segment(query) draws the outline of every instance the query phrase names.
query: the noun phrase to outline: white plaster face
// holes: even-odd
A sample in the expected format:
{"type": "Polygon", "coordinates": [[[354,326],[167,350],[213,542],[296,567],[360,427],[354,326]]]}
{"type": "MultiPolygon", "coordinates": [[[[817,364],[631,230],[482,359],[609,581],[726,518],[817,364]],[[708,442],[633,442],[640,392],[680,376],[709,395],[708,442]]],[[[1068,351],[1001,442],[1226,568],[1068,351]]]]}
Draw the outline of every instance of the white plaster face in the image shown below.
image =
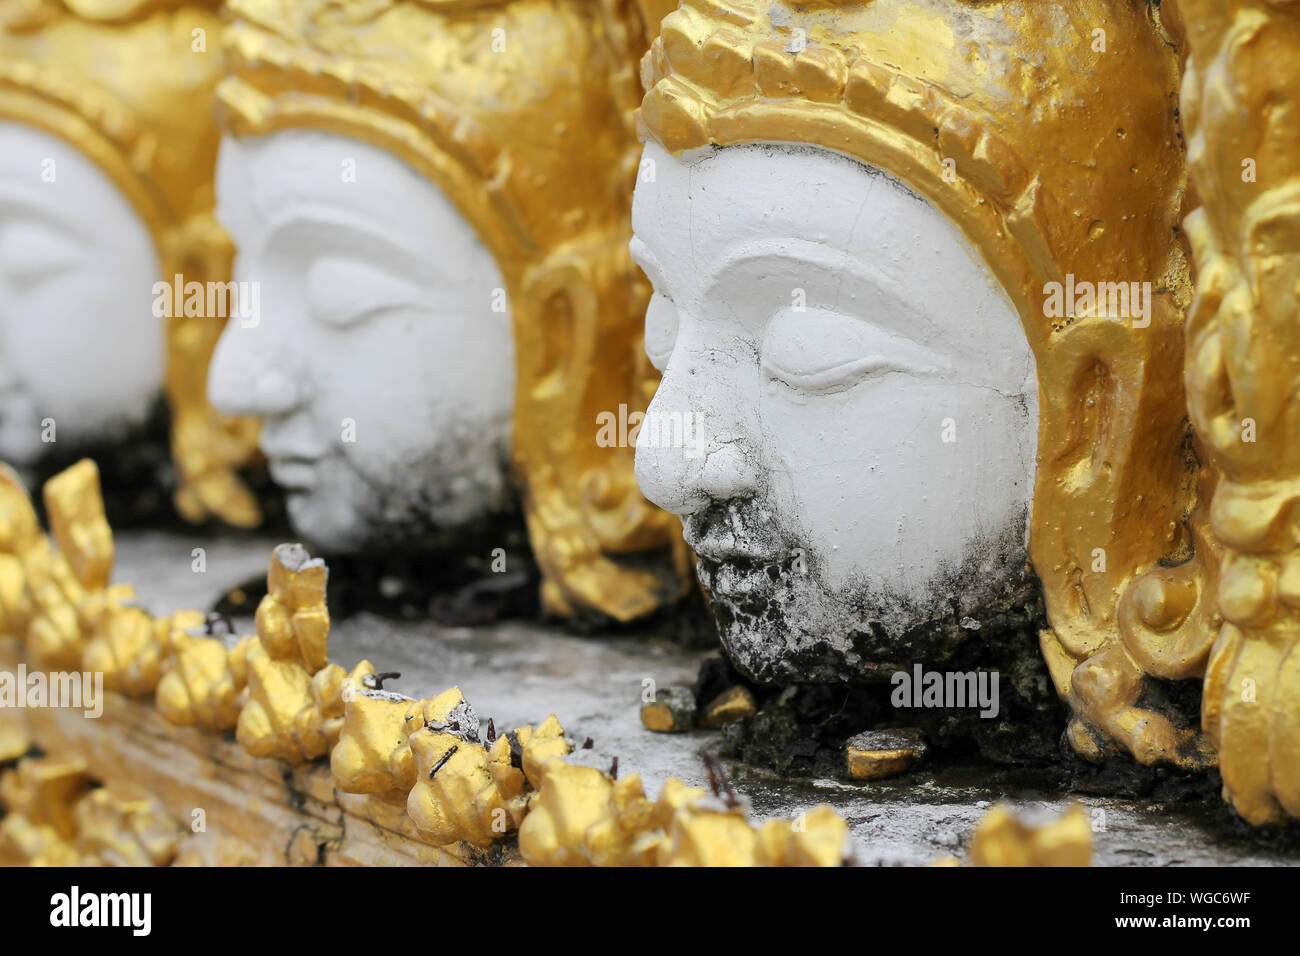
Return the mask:
{"type": "Polygon", "coordinates": [[[699,447],[651,447],[645,425],[639,433],[635,472],[647,498],[684,518],[684,536],[699,557],[698,572],[713,598],[724,644],[739,667],[760,681],[862,679],[948,656],[972,625],[1023,586],[1027,520],[1033,484],[1037,420],[1035,367],[1017,312],[954,226],[936,209],[886,174],[824,149],[768,145],[725,148],[679,159],[650,144],[657,178],[636,185],[632,251],[657,290],[646,312],[646,352],[664,375],[647,417],[688,415],[704,429],[699,447]]]}
{"type": "Polygon", "coordinates": [[[22,467],[35,464],[48,450],[122,438],[145,422],[162,385],[165,353],[164,331],[153,312],[153,286],[159,270],[156,248],[143,221],[110,178],[66,141],[22,124],[0,121],[0,459],[22,467]]]}
{"type": "Polygon", "coordinates": [[[218,216],[236,243],[235,280],[260,283],[258,321],[231,319],[222,336],[209,375],[209,397],[219,410],[263,419],[260,441],[275,481],[287,490],[289,515],[297,531],[321,547],[349,550],[376,544],[412,544],[438,529],[460,526],[504,507],[510,498],[507,463],[515,366],[509,313],[492,309],[504,301],[504,282],[492,255],[441,190],[405,162],[376,147],[340,135],[295,129],[252,139],[222,141],[217,180],[218,216]]]}

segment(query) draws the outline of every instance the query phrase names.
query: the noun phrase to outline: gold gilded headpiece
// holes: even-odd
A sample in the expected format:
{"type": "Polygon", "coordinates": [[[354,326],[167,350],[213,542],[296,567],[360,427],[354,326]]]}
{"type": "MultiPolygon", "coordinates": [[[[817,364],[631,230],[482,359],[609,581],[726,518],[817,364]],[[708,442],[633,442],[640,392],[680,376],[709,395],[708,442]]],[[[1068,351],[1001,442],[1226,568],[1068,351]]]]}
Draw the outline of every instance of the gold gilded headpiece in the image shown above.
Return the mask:
{"type": "Polygon", "coordinates": [[[680,585],[615,557],[668,546],[670,518],[642,500],[632,474],[632,449],[597,447],[596,416],[635,401],[643,406],[655,383],[638,350],[648,287],[629,259],[630,202],[639,149],[631,122],[637,99],[636,61],[647,43],[643,19],[605,0],[341,0],[231,0],[226,42],[227,76],[218,91],[223,123],[237,136],[255,136],[303,126],[355,137],[397,155],[438,185],[477,231],[504,274],[514,325],[518,375],[512,441],[532,545],[544,575],[543,596],[549,610],[563,614],[585,606],[624,621],[647,613],[680,585]]]}
{"type": "MultiPolygon", "coordinates": [[[[25,123],[64,139],[98,165],[123,192],[148,227],[159,253],[159,275],[167,283],[180,273],[187,282],[228,282],[233,248],[212,217],[214,172],[219,135],[208,106],[220,69],[218,3],[214,0],[0,0],[0,117],[25,123]]],[[[256,423],[219,416],[206,400],[207,368],[225,319],[205,316],[179,316],[168,320],[165,392],[172,411],[171,442],[179,477],[176,505],[184,517],[195,522],[211,515],[241,527],[259,523],[259,505],[234,472],[256,451],[256,423]]]]}
{"type": "Polygon", "coordinates": [[[1087,757],[1121,745],[1143,762],[1198,764],[1208,759],[1201,739],[1149,678],[1199,678],[1214,635],[1214,548],[1197,504],[1203,499],[1186,419],[1181,369],[1183,316],[1191,291],[1178,225],[1186,172],[1177,125],[1178,56],[1153,7],[1131,0],[1081,0],[1067,4],[960,0],[685,0],[666,20],[641,67],[647,92],[640,113],[640,133],[677,155],[700,147],[783,141],[822,146],[883,169],[924,195],[960,228],[1016,304],[1038,367],[1040,423],[1029,555],[1043,585],[1051,628],[1041,643],[1053,680],[1074,711],[1069,739],[1087,757]],[[1149,322],[1090,312],[1049,319],[1045,306],[1047,283],[1152,283],[1149,322]]]}
{"type": "Polygon", "coordinates": [[[1202,698],[1203,728],[1219,749],[1224,795],[1244,818],[1257,825],[1300,816],[1300,446],[1300,167],[1300,126],[1295,119],[1295,100],[1300,84],[1300,8],[1267,0],[1178,0],[1177,9],[1187,24],[1189,59],[1181,100],[1192,176],[1204,203],[1184,221],[1197,263],[1197,293],[1187,322],[1187,383],[1192,420],[1221,475],[1210,510],[1212,525],[1224,548],[1218,600],[1224,622],[1210,657],[1202,698]]]}

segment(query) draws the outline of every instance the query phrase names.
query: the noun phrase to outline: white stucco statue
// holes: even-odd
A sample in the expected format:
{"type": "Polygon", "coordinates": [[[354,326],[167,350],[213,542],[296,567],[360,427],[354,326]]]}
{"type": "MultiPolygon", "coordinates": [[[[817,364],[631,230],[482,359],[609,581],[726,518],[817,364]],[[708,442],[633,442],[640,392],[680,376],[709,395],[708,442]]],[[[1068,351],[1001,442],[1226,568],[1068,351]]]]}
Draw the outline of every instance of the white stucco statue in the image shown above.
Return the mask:
{"type": "Polygon", "coordinates": [[[213,518],[245,528],[261,522],[261,508],[242,471],[255,453],[255,422],[221,417],[206,403],[207,366],[228,312],[223,301],[233,251],[213,218],[213,181],[219,132],[209,105],[220,74],[221,14],[216,1],[69,3],[40,1],[0,9],[0,399],[0,458],[39,476],[85,454],[98,458],[108,510],[114,521],[166,519],[159,509],[168,492],[179,515],[195,523],[213,518]]]}
{"type": "Polygon", "coordinates": [[[46,132],[14,122],[0,121],[0,459],[21,466],[34,465],[57,444],[59,450],[126,437],[146,420],[163,386],[164,342],[159,321],[152,313],[152,287],[159,271],[156,249],[144,222],[108,176],[67,143],[46,132]]]}
{"type": "MultiPolygon", "coordinates": [[[[1158,5],[1082,0],[1062,9],[989,0],[846,0],[830,3],[680,0],[643,62],[638,132],[647,144],[635,197],[633,250],[657,290],[646,316],[646,352],[665,373],[647,418],[699,419],[702,441],[677,449],[660,428],[638,434],[636,475],[650,499],[679,514],[734,662],[763,682],[880,681],[910,670],[1001,672],[1008,709],[1046,715],[1043,669],[1072,711],[1064,738],[1089,760],[1123,749],[1145,764],[1203,765],[1207,752],[1183,683],[1203,676],[1223,618],[1216,616],[1215,542],[1207,532],[1208,480],[1189,428],[1183,369],[1188,280],[1184,149],[1177,110],[1178,47],[1158,5]]],[[[1204,359],[1195,374],[1213,382],[1219,367],[1204,359]]]]}
{"type": "Polygon", "coordinates": [[[514,377],[513,341],[501,274],[491,254],[438,187],[402,160],[374,146],[339,134],[297,129],[244,140],[228,137],[222,143],[217,180],[219,218],[236,243],[235,281],[260,286],[260,320],[227,323],[210,371],[209,396],[218,410],[262,419],[260,443],[274,480],[287,491],[290,518],[300,531],[326,548],[354,549],[378,542],[408,540],[434,528],[465,524],[507,506],[510,496],[508,460],[514,377]]]}
{"type": "Polygon", "coordinates": [[[645,502],[635,484],[630,443],[598,443],[598,415],[644,406],[653,372],[640,354],[639,333],[648,288],[629,256],[631,188],[639,148],[630,121],[640,89],[633,69],[648,36],[639,6],[616,10],[575,0],[514,0],[492,9],[508,16],[509,28],[485,33],[479,5],[378,4],[345,11],[286,0],[232,0],[218,113],[224,131],[217,184],[218,217],[236,241],[235,280],[258,285],[260,320],[227,324],[207,387],[213,404],[227,412],[257,416],[272,477],[288,491],[288,513],[299,534],[331,551],[494,551],[522,513],[547,610],[565,616],[583,607],[623,621],[642,616],[679,594],[683,583],[668,563],[644,555],[669,550],[670,520],[645,502]]]}
{"type": "Polygon", "coordinates": [[[646,351],[664,377],[646,418],[689,417],[704,434],[699,448],[641,441],[636,462],[638,481],[650,500],[680,516],[733,658],[753,676],[765,680],[910,667],[911,661],[940,659],[983,614],[1006,597],[1024,576],[1026,532],[1033,485],[1037,419],[1035,365],[1013,306],[961,236],[941,213],[890,175],[829,151],[790,145],[738,146],[674,157],[653,141],[645,150],[657,177],[636,187],[632,250],[656,288],[646,317],[646,351]]]}

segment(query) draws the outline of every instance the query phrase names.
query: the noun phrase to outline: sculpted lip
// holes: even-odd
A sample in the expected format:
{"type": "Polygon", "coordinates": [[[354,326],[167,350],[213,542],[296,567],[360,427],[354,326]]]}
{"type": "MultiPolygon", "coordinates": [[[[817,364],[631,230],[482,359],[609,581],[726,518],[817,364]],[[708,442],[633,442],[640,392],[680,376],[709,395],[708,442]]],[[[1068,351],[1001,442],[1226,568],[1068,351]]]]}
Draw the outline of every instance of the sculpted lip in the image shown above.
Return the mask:
{"type": "Polygon", "coordinates": [[[710,559],[701,559],[698,566],[701,582],[713,596],[728,599],[741,599],[768,591],[773,585],[774,579],[773,572],[779,566],[774,562],[758,563],[746,560],[717,562],[710,559]]]}
{"type": "Polygon", "coordinates": [[[735,566],[778,564],[781,559],[780,555],[749,547],[744,543],[731,540],[722,540],[706,538],[694,543],[687,537],[687,542],[696,555],[715,564],[735,566]]]}
{"type": "Polygon", "coordinates": [[[785,555],[772,547],[770,542],[745,533],[744,521],[736,508],[732,507],[723,512],[713,510],[704,514],[687,516],[683,522],[683,538],[697,556],[710,562],[725,566],[769,565],[781,563],[785,555]]]}
{"type": "Polygon", "coordinates": [[[318,459],[287,457],[276,457],[268,454],[270,475],[276,483],[287,490],[296,491],[308,490],[315,486],[318,459]]]}
{"type": "Polygon", "coordinates": [[[742,598],[770,587],[773,579],[771,570],[780,566],[781,556],[754,548],[730,538],[724,539],[705,537],[694,542],[688,541],[698,558],[698,568],[702,583],[715,597],[742,598]]]}

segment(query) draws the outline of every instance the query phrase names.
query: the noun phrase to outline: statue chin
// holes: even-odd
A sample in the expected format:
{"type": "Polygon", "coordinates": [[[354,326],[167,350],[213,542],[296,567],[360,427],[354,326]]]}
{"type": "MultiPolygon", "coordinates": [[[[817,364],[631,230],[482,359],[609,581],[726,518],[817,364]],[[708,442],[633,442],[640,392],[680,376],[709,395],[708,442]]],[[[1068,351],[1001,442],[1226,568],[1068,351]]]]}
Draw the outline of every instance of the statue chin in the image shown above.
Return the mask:
{"type": "Polygon", "coordinates": [[[883,172],[821,149],[777,145],[741,146],[676,159],[652,143],[645,151],[659,175],[636,186],[632,251],[656,287],[646,325],[646,351],[664,377],[645,420],[681,420],[696,442],[665,441],[678,432],[653,427],[637,441],[637,478],[648,499],[680,516],[728,651],[738,667],[760,682],[869,680],[919,662],[938,663],[1005,610],[1037,600],[1026,554],[1038,424],[1036,368],[1015,308],[953,224],[928,203],[883,172]]]}
{"type": "Polygon", "coordinates": [[[385,548],[407,549],[438,545],[513,508],[514,500],[506,460],[509,432],[508,427],[491,429],[495,444],[480,437],[460,442],[446,434],[438,437],[438,444],[425,461],[389,457],[382,461],[354,461],[343,453],[328,455],[306,467],[272,459],[271,476],[285,487],[288,516],[294,528],[315,545],[335,552],[352,553],[385,548]]]}
{"type": "Polygon", "coordinates": [[[388,152],[347,136],[308,130],[289,130],[247,139],[224,139],[217,176],[218,215],[237,245],[234,280],[261,293],[257,320],[227,323],[209,375],[209,399],[222,412],[261,418],[260,442],[273,478],[287,492],[289,515],[298,533],[317,544],[338,551],[421,546],[450,529],[481,521],[515,506],[508,465],[514,385],[513,337],[500,269],[469,223],[434,184],[388,152]]]}
{"type": "Polygon", "coordinates": [[[71,455],[80,446],[125,438],[146,423],[163,384],[164,332],[152,310],[152,289],[158,270],[156,250],[144,222],[107,175],[63,140],[19,123],[0,122],[0,458],[18,466],[33,466],[53,450],[71,455]]]}

